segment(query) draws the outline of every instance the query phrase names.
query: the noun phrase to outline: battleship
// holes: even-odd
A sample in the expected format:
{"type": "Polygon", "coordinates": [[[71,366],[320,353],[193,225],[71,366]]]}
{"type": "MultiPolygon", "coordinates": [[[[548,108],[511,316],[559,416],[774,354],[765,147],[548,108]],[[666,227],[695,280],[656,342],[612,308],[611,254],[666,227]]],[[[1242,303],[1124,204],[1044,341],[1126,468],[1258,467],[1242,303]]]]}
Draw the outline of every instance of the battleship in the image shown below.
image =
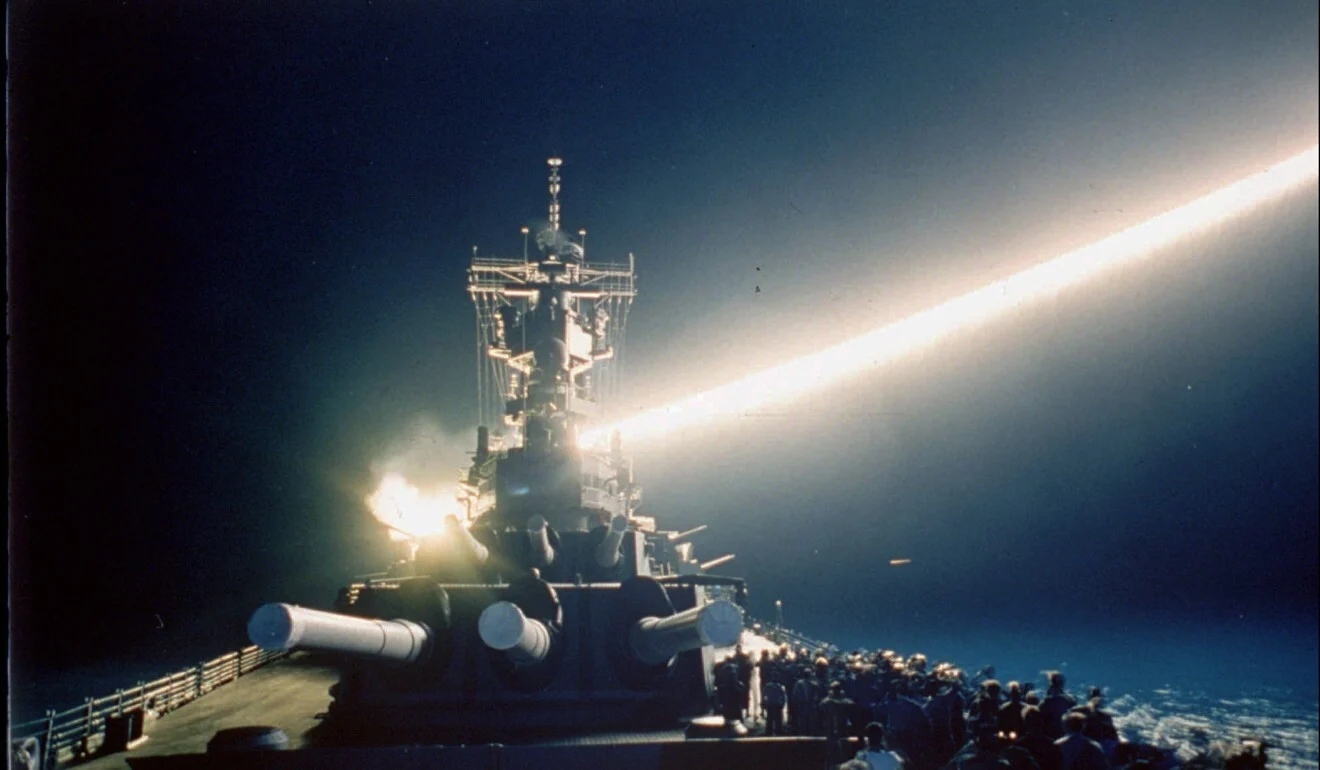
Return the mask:
{"type": "Polygon", "coordinates": [[[186,693],[155,682],[116,696],[113,706],[90,699],[79,730],[61,730],[52,713],[25,749],[33,764],[90,759],[89,767],[178,768],[227,767],[584,767],[686,768],[747,766],[786,768],[825,766],[823,737],[757,738],[713,715],[715,655],[744,639],[746,586],[741,579],[713,573],[734,555],[699,561],[691,538],[705,527],[670,532],[639,510],[643,495],[617,431],[599,442],[584,437],[615,374],[635,284],[634,264],[587,261],[582,230],[575,240],[561,228],[559,158],[549,159],[548,223],[536,233],[525,227],[522,258],[472,256],[467,285],[479,318],[481,415],[470,467],[462,474],[456,509],[425,532],[401,518],[383,523],[407,557],[340,589],[329,611],[273,602],[253,611],[247,629],[254,646],[190,675],[186,693]]]}
{"type": "MultiPolygon", "coordinates": [[[[352,580],[338,591],[328,611],[275,602],[254,609],[246,629],[253,646],[156,682],[143,684],[12,730],[15,766],[158,769],[235,767],[272,768],[356,767],[552,768],[808,768],[833,766],[842,754],[822,735],[761,735],[757,721],[719,715],[716,664],[740,648],[840,653],[832,646],[747,617],[745,581],[713,572],[733,560],[732,554],[701,561],[691,539],[706,527],[669,531],[641,510],[642,492],[618,432],[600,434],[601,403],[616,385],[629,307],[636,294],[633,258],[617,263],[588,261],[582,229],[574,240],[560,225],[560,159],[550,158],[548,224],[536,232],[525,226],[522,258],[472,256],[467,287],[477,312],[479,416],[471,464],[462,473],[455,509],[420,528],[386,492],[371,506],[402,555],[383,572],[352,580]]],[[[1242,767],[1264,766],[1263,743],[1230,753],[1242,767]]],[[[841,657],[852,668],[864,662],[855,654],[841,657]]],[[[845,757],[861,744],[845,737],[845,757]]],[[[1170,757],[1152,748],[1148,758],[1170,757]]]]}

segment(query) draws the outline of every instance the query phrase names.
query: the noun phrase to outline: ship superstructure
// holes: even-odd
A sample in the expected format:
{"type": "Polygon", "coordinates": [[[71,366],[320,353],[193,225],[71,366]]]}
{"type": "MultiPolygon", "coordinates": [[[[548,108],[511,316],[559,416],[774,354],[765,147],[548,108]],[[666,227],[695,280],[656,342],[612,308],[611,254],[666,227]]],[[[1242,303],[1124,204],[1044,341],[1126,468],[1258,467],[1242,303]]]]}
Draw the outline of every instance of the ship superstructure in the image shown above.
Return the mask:
{"type": "Polygon", "coordinates": [[[355,583],[342,591],[334,614],[274,603],[255,612],[249,630],[254,642],[266,648],[323,650],[343,655],[342,674],[328,712],[328,734],[341,743],[524,741],[531,739],[602,731],[681,727],[683,720],[711,712],[713,647],[735,643],[742,631],[742,581],[708,574],[692,555],[688,532],[658,531],[653,518],[638,514],[642,496],[617,434],[601,446],[581,447],[578,436],[599,416],[623,341],[624,322],[636,290],[633,263],[588,262],[581,232],[570,238],[560,226],[560,160],[550,159],[548,225],[533,234],[525,227],[523,259],[473,256],[467,283],[477,311],[482,418],[471,466],[462,481],[464,514],[448,517],[441,533],[415,541],[412,559],[381,578],[355,583]]]}
{"type": "MultiPolygon", "coordinates": [[[[689,539],[706,527],[667,532],[638,510],[643,500],[618,434],[598,445],[580,446],[587,425],[597,433],[617,381],[627,313],[635,294],[634,262],[588,262],[582,230],[574,240],[561,228],[559,159],[550,159],[549,223],[534,234],[525,227],[522,259],[473,256],[467,282],[477,313],[481,418],[471,465],[463,474],[458,506],[435,534],[392,532],[409,538],[409,559],[341,589],[331,612],[272,602],[257,609],[247,625],[251,640],[265,651],[297,653],[246,678],[191,719],[174,723],[126,761],[136,769],[211,768],[432,767],[511,768],[796,768],[824,766],[824,740],[819,738],[749,738],[742,723],[713,716],[715,652],[744,638],[744,581],[706,572],[733,557],[699,562],[689,539]]],[[[89,700],[86,745],[93,722],[89,700]]]]}
{"type": "Polygon", "coordinates": [[[529,227],[523,227],[524,253],[521,260],[474,255],[468,273],[468,289],[477,314],[479,424],[496,429],[479,428],[476,458],[464,486],[469,519],[487,518],[494,525],[521,518],[521,510],[535,505],[559,531],[574,531],[590,525],[588,519],[622,515],[636,523],[641,489],[632,483],[630,463],[623,457],[617,437],[609,448],[577,449],[577,437],[584,425],[603,418],[603,404],[617,392],[618,359],[622,357],[627,315],[636,291],[632,256],[627,263],[587,263],[582,229],[576,242],[560,228],[560,160],[551,158],[549,222],[535,236],[537,257],[528,255],[529,227]],[[492,447],[510,447],[502,456],[502,487],[495,488],[492,447]],[[540,499],[519,501],[524,489],[537,489],[540,499]]]}

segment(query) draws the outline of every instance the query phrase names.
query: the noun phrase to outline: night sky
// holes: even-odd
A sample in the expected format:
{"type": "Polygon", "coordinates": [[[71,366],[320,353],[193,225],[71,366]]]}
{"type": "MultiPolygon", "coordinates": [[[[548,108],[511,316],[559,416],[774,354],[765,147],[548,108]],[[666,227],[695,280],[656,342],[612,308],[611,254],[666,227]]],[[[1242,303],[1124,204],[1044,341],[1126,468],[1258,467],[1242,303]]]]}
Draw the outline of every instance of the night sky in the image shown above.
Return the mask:
{"type": "MultiPolygon", "coordinates": [[[[435,480],[450,477],[476,427],[474,323],[463,271],[472,253],[519,256],[519,227],[545,216],[545,157],[563,156],[565,226],[588,228],[588,258],[637,259],[640,294],[632,313],[622,413],[706,387],[879,325],[1129,225],[1311,146],[1318,140],[1317,9],[1315,2],[765,3],[280,3],[27,1],[9,5],[9,330],[11,629],[15,664],[29,671],[159,656],[214,655],[242,642],[243,619],[262,600],[326,604],[352,575],[380,568],[390,551],[362,503],[384,461],[405,450],[430,457],[435,480]]],[[[1315,187],[1168,251],[1159,260],[1059,296],[805,401],[633,448],[649,514],[673,529],[709,523],[701,554],[738,553],[728,571],[750,579],[752,612],[768,617],[780,597],[791,625],[851,645],[938,645],[942,639],[1100,640],[1125,657],[1144,640],[1200,638],[1215,656],[1285,649],[1315,665],[1317,610],[1317,204],[1315,187]]]]}

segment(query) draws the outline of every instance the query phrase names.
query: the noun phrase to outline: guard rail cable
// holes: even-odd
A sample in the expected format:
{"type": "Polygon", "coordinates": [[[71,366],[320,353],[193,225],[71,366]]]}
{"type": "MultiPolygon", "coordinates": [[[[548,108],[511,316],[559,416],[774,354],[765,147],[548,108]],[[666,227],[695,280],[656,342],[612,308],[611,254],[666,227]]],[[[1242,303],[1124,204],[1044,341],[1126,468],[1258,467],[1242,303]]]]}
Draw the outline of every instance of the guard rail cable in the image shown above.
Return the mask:
{"type": "Polygon", "coordinates": [[[11,750],[33,740],[37,742],[41,768],[55,768],[68,761],[90,758],[104,743],[107,717],[120,717],[137,709],[158,716],[175,710],[218,688],[273,661],[288,656],[285,651],[265,651],[255,646],[249,646],[149,682],[140,682],[134,687],[116,690],[113,694],[98,698],[86,698],[83,704],[63,711],[47,710],[44,717],[12,725],[9,732],[11,750]]]}
{"type": "Polygon", "coordinates": [[[838,649],[834,644],[818,640],[791,629],[757,619],[749,615],[745,615],[744,625],[747,630],[755,632],[777,643],[786,644],[799,648],[804,648],[812,652],[825,651],[837,651],[838,649]]]}

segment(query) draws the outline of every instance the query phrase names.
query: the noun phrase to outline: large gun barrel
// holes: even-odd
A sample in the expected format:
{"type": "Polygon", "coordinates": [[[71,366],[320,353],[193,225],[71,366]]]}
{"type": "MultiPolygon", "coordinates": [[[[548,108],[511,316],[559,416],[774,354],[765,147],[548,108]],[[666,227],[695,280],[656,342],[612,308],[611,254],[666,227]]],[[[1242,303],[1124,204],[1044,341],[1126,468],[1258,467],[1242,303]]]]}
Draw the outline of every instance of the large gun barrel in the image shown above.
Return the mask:
{"type": "Polygon", "coordinates": [[[667,539],[671,541],[679,541],[701,532],[707,529],[709,525],[703,524],[681,532],[672,532],[667,535],[667,539]]]}
{"type": "Polygon", "coordinates": [[[490,648],[506,652],[510,659],[518,663],[533,663],[543,661],[551,650],[551,636],[548,627],[540,621],[528,618],[516,604],[505,600],[489,605],[480,615],[478,621],[478,632],[483,642],[490,648]]]}
{"type": "Polygon", "coordinates": [[[648,665],[660,665],[682,652],[707,645],[726,646],[736,643],[741,635],[743,623],[742,612],[736,605],[726,600],[718,600],[700,607],[695,607],[665,618],[645,617],[634,623],[629,634],[629,643],[635,658],[648,665]]]}
{"type": "Polygon", "coordinates": [[[408,620],[380,620],[344,615],[280,603],[268,603],[257,609],[248,622],[248,634],[251,641],[263,649],[282,651],[296,649],[344,653],[409,663],[416,661],[424,655],[429,645],[431,634],[425,626],[408,620]]]}
{"type": "Polygon", "coordinates": [[[605,538],[597,546],[594,556],[597,565],[603,569],[609,569],[617,566],[621,557],[621,544],[628,527],[628,520],[625,516],[617,515],[611,519],[605,538]]]}
{"type": "Polygon", "coordinates": [[[728,563],[732,561],[736,558],[734,554],[727,554],[699,564],[702,572],[710,570],[728,563]]]}
{"type": "Polygon", "coordinates": [[[489,549],[475,538],[456,516],[451,515],[444,518],[445,530],[453,541],[478,564],[484,564],[489,556],[489,549]]]}
{"type": "Polygon", "coordinates": [[[548,525],[546,519],[540,515],[533,515],[527,521],[526,527],[529,541],[531,567],[547,567],[555,561],[555,552],[549,540],[548,525]]]}

